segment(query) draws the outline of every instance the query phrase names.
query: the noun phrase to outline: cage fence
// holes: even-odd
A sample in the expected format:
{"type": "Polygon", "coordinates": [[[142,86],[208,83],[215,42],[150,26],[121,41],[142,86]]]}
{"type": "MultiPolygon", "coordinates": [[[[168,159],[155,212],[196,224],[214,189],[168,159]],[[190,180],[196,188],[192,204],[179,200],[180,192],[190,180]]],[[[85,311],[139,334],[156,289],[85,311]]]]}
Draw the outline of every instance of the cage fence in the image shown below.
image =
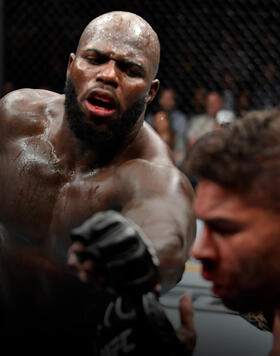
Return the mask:
{"type": "Polygon", "coordinates": [[[188,114],[194,110],[194,97],[197,90],[220,91],[226,95],[227,91],[234,93],[234,103],[228,103],[235,111],[242,98],[254,109],[270,108],[278,105],[280,94],[279,66],[280,50],[280,1],[274,0],[137,0],[78,1],[45,0],[3,0],[3,66],[4,70],[2,94],[10,90],[24,87],[45,88],[60,92],[63,90],[69,53],[74,51],[82,30],[91,19],[103,13],[114,10],[124,10],[133,12],[145,18],[158,33],[161,44],[161,61],[158,75],[162,87],[171,87],[176,91],[180,107],[188,114]]]}

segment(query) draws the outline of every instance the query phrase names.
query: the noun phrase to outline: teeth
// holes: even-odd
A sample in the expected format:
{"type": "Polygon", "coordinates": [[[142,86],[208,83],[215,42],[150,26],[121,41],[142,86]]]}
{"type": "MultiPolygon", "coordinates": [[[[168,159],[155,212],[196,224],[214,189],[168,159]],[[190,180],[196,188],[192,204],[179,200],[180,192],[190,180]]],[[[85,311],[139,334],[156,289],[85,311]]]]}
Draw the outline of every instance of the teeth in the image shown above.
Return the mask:
{"type": "Polygon", "coordinates": [[[110,102],[105,99],[106,100],[99,98],[90,98],[89,100],[91,104],[101,107],[103,107],[109,109],[113,109],[114,107],[111,102],[110,102]]]}
{"type": "Polygon", "coordinates": [[[110,102],[110,100],[106,98],[101,97],[103,98],[101,98],[97,96],[96,95],[95,99],[101,101],[106,102],[110,102]]]}

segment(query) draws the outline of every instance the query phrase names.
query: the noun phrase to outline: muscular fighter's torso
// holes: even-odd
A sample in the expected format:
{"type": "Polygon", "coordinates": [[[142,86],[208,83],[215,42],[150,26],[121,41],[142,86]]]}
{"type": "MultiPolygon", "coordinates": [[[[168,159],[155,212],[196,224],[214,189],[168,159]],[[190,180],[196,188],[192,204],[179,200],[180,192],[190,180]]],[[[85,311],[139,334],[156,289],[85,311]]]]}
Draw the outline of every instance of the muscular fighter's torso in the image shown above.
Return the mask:
{"type": "Polygon", "coordinates": [[[157,170],[163,170],[170,169],[172,165],[167,153],[163,155],[158,152],[166,149],[155,134],[147,127],[142,127],[135,140],[126,147],[108,164],[102,167],[96,167],[94,162],[77,152],[77,140],[63,119],[64,109],[64,96],[44,91],[35,91],[26,89],[5,99],[1,109],[1,136],[2,144],[1,151],[2,171],[0,177],[1,193],[0,220],[13,235],[40,243],[54,245],[65,252],[69,244],[68,234],[71,228],[78,225],[95,212],[107,209],[122,209],[125,204],[140,195],[143,190],[143,181],[152,195],[158,188],[159,181],[154,183],[151,178],[154,173],[153,165],[157,164],[157,170]],[[137,189],[138,179],[141,180],[141,189],[137,189]]]}

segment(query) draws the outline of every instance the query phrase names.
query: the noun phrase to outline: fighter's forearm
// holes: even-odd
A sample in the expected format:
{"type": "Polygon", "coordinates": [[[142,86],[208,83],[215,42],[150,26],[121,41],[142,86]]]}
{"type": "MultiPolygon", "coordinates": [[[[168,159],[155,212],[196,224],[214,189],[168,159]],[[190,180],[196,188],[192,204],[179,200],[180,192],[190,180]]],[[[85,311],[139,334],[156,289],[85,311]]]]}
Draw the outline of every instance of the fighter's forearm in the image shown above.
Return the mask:
{"type": "Polygon", "coordinates": [[[122,213],[140,226],[151,241],[156,251],[160,261],[160,270],[163,287],[163,291],[170,289],[179,281],[182,275],[188,255],[189,248],[195,236],[195,220],[191,211],[183,205],[175,207],[173,199],[169,201],[166,199],[165,201],[157,199],[149,199],[149,200],[133,202],[129,204],[123,209],[122,213]]]}

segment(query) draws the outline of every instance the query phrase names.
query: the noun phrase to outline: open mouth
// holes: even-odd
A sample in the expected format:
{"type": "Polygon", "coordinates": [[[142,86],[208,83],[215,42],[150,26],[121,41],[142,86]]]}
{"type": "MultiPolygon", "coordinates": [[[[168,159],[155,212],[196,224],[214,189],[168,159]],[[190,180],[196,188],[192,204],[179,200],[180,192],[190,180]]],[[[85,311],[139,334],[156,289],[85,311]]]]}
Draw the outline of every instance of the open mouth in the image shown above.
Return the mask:
{"type": "Polygon", "coordinates": [[[108,111],[112,111],[116,109],[116,107],[115,103],[111,100],[107,98],[94,96],[87,99],[89,104],[97,109],[108,111]]]}
{"type": "Polygon", "coordinates": [[[93,90],[87,98],[86,101],[86,106],[89,113],[97,119],[98,117],[101,119],[107,118],[111,118],[115,113],[117,109],[117,101],[114,95],[110,92],[106,90],[98,89],[97,90],[93,90]]]}

